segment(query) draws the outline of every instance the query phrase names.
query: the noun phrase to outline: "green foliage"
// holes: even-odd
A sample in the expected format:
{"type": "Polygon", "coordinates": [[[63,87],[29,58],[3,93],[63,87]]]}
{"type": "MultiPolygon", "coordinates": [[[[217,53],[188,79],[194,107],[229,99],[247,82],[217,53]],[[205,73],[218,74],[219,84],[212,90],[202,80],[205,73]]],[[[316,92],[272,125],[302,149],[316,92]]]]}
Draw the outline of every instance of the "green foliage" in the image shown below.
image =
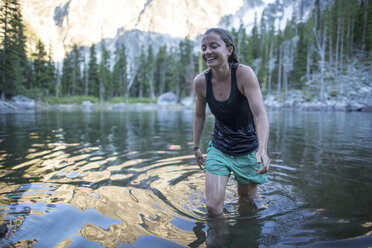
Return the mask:
{"type": "Polygon", "coordinates": [[[90,96],[75,95],[76,96],[52,97],[54,96],[45,97],[42,99],[50,104],[70,104],[74,103],[76,104],[80,104],[84,101],[89,101],[93,103],[98,103],[99,101],[98,97],[90,96]]]}
{"type": "Polygon", "coordinates": [[[331,91],[330,94],[331,97],[337,97],[338,96],[338,92],[336,91],[331,91]]]}
{"type": "MultiPolygon", "coordinates": [[[[128,101],[129,104],[138,103],[155,103],[157,102],[157,98],[129,98],[128,101]]],[[[121,97],[114,97],[109,99],[109,102],[114,103],[126,103],[126,102],[125,98],[121,97]]]]}
{"type": "Polygon", "coordinates": [[[128,104],[129,103],[155,103],[157,102],[157,98],[151,99],[153,98],[129,98],[128,104]]]}
{"type": "Polygon", "coordinates": [[[54,68],[51,56],[48,57],[45,48],[44,44],[39,40],[36,47],[36,52],[32,54],[34,58],[33,65],[33,73],[34,87],[38,88],[39,89],[43,89],[45,95],[49,95],[49,91],[53,91],[54,89],[53,85],[54,79],[54,68]]]}
{"type": "Polygon", "coordinates": [[[110,58],[110,54],[106,47],[105,42],[103,39],[101,42],[101,60],[99,64],[99,71],[98,75],[99,79],[98,78],[99,86],[99,97],[101,101],[110,97],[112,97],[114,88],[113,90],[111,78],[110,64],[109,63],[110,58]]]}
{"type": "Polygon", "coordinates": [[[45,93],[43,89],[37,88],[27,89],[23,87],[19,90],[19,94],[22,95],[23,95],[32,99],[38,100],[43,98],[44,94],[45,93]]]}
{"type": "Polygon", "coordinates": [[[98,97],[99,95],[99,76],[98,72],[99,68],[97,63],[97,59],[96,55],[95,46],[93,43],[91,47],[90,46],[90,51],[89,56],[90,54],[88,65],[88,84],[87,88],[88,94],[94,96],[98,97]]]}
{"type": "Polygon", "coordinates": [[[121,96],[121,97],[125,96],[127,89],[127,65],[126,56],[125,45],[123,44],[118,44],[117,42],[116,46],[115,57],[115,63],[113,69],[113,84],[112,86],[114,90],[113,91],[113,96],[121,96]]]}
{"type": "Polygon", "coordinates": [[[28,75],[27,75],[29,64],[26,55],[26,38],[24,34],[24,26],[22,22],[22,15],[20,6],[18,0],[5,0],[0,7],[0,39],[1,43],[0,58],[1,67],[0,65],[0,93],[3,95],[7,94],[11,96],[17,94],[27,82],[28,75]]]}

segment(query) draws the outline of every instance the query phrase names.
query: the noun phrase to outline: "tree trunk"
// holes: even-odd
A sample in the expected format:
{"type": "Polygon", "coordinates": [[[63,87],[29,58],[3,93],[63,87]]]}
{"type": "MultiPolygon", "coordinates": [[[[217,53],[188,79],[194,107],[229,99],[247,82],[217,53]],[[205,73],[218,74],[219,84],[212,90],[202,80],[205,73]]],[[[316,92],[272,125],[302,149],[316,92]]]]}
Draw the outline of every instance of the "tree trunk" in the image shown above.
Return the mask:
{"type": "Polygon", "coordinates": [[[125,100],[127,104],[128,103],[129,95],[130,90],[133,84],[135,79],[138,72],[138,68],[135,68],[133,71],[132,77],[130,79],[128,84],[126,88],[125,96],[125,100]]]}
{"type": "Polygon", "coordinates": [[[150,95],[151,99],[155,99],[155,96],[153,84],[153,73],[151,72],[149,76],[148,74],[148,78],[150,89],[150,95]]]}
{"type": "Polygon", "coordinates": [[[270,45],[269,56],[268,65],[269,63],[268,68],[269,68],[268,83],[268,89],[267,94],[270,95],[271,93],[271,85],[272,75],[272,71],[274,67],[273,64],[273,60],[272,62],[273,58],[272,59],[273,55],[273,44],[271,41],[270,45]]]}
{"type": "Polygon", "coordinates": [[[309,82],[310,80],[310,69],[311,59],[312,47],[311,44],[309,48],[308,46],[307,53],[306,68],[306,81],[309,82]]]}
{"type": "MultiPolygon", "coordinates": [[[[193,97],[194,97],[193,84],[193,75],[195,75],[194,68],[195,68],[193,56],[193,54],[191,51],[189,58],[189,62],[190,68],[188,74],[189,80],[190,78],[189,82],[190,88],[191,89],[190,92],[190,96],[193,97]]],[[[243,32],[245,32],[244,30],[243,32]]]]}
{"type": "Polygon", "coordinates": [[[338,67],[339,55],[339,51],[340,35],[340,29],[341,27],[340,16],[337,20],[337,35],[336,42],[335,59],[335,70],[337,74],[338,71],[338,67]]]}
{"type": "Polygon", "coordinates": [[[281,99],[281,95],[280,97],[281,89],[281,80],[282,74],[281,76],[282,72],[282,53],[283,55],[282,49],[282,45],[280,45],[279,52],[279,57],[278,74],[278,79],[277,94],[277,98],[280,103],[281,99]]]}
{"type": "Polygon", "coordinates": [[[99,80],[99,97],[101,104],[104,100],[104,96],[105,90],[104,84],[101,78],[99,80]]]}
{"type": "Polygon", "coordinates": [[[59,96],[59,78],[60,80],[59,73],[59,64],[57,64],[56,69],[55,85],[55,95],[57,99],[59,96]]]}
{"type": "Polygon", "coordinates": [[[165,70],[164,68],[161,68],[160,77],[159,95],[163,94],[165,90],[166,77],[165,70]]]}
{"type": "Polygon", "coordinates": [[[286,100],[287,99],[288,89],[287,71],[286,66],[283,66],[283,76],[284,92],[284,100],[286,100]]]}
{"type": "Polygon", "coordinates": [[[119,70],[119,90],[120,88],[119,92],[119,96],[122,97],[123,97],[123,92],[124,94],[123,89],[124,89],[123,82],[123,75],[121,67],[119,70]]]}
{"type": "Polygon", "coordinates": [[[72,75],[72,80],[71,91],[72,95],[75,95],[76,81],[76,65],[74,64],[72,75]]]}
{"type": "Polygon", "coordinates": [[[332,48],[333,50],[332,45],[332,35],[330,35],[329,42],[329,64],[332,68],[333,64],[333,53],[331,52],[333,52],[332,48]]]}
{"type": "Polygon", "coordinates": [[[354,32],[355,24],[355,20],[353,20],[351,25],[351,29],[350,42],[350,49],[351,49],[350,53],[352,53],[352,51],[354,44],[353,42],[354,38],[354,32]]]}
{"type": "MultiPolygon", "coordinates": [[[[6,81],[7,81],[6,74],[8,73],[5,73],[6,67],[7,49],[7,25],[8,7],[8,0],[5,0],[5,7],[4,5],[5,10],[4,25],[4,29],[3,34],[4,32],[3,45],[3,53],[2,64],[3,70],[1,74],[2,74],[2,80],[3,84],[7,84],[6,81]]],[[[5,100],[5,94],[2,90],[1,95],[2,98],[3,96],[5,100]]]]}
{"type": "Polygon", "coordinates": [[[341,28],[341,36],[340,47],[341,45],[340,52],[339,60],[340,70],[342,73],[343,69],[343,57],[344,41],[344,26],[342,23],[341,28]]]}
{"type": "Polygon", "coordinates": [[[367,9],[368,4],[368,0],[364,0],[364,19],[363,23],[362,38],[362,42],[361,40],[362,46],[362,51],[366,50],[365,49],[365,43],[366,31],[368,16],[368,7],[367,9]]]}
{"type": "Polygon", "coordinates": [[[316,40],[317,48],[318,48],[317,51],[320,57],[321,57],[320,64],[320,70],[321,74],[320,83],[320,88],[319,97],[322,102],[324,102],[325,98],[324,97],[324,76],[325,66],[325,62],[326,48],[325,50],[326,44],[326,34],[327,30],[325,26],[323,33],[322,35],[320,30],[318,33],[314,30],[316,40]]]}
{"type": "Polygon", "coordinates": [[[346,48],[346,52],[345,57],[346,55],[346,60],[350,59],[349,58],[350,50],[350,40],[352,39],[350,35],[350,31],[351,27],[350,29],[351,24],[350,17],[348,18],[347,31],[346,37],[349,39],[346,41],[347,46],[346,48]]]}
{"type": "Polygon", "coordinates": [[[88,96],[89,94],[89,74],[87,68],[86,70],[86,66],[84,62],[84,71],[85,75],[84,79],[85,77],[84,87],[85,91],[85,95],[88,96]]]}

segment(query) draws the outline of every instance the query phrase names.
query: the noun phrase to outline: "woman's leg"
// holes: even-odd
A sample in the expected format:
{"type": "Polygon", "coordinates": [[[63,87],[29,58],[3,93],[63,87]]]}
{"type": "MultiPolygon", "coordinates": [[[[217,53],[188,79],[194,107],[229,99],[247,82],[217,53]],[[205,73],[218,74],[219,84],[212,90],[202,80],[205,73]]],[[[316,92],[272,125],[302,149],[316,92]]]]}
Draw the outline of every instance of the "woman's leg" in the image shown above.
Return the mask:
{"type": "Polygon", "coordinates": [[[237,183],[237,189],[239,197],[243,200],[248,199],[250,200],[251,199],[255,197],[256,197],[257,191],[257,184],[255,183],[245,184],[237,183]]]}
{"type": "Polygon", "coordinates": [[[225,192],[228,179],[228,177],[227,176],[223,176],[217,175],[207,172],[206,173],[206,181],[205,185],[206,199],[206,205],[207,211],[209,215],[214,216],[219,215],[223,213],[223,208],[225,196],[225,192]]]}

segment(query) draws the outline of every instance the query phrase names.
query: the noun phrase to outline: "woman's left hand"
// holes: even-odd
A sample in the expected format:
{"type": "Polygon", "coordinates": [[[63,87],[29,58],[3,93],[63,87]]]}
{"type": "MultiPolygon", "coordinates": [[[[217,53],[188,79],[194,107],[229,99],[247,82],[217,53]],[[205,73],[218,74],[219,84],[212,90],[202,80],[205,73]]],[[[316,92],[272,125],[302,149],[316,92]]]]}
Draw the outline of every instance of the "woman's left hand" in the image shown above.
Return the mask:
{"type": "Polygon", "coordinates": [[[202,153],[199,148],[194,151],[195,157],[197,163],[200,168],[200,169],[204,170],[205,164],[205,159],[202,153]]]}
{"type": "Polygon", "coordinates": [[[262,168],[260,169],[256,169],[257,173],[260,174],[264,174],[268,172],[269,170],[270,164],[270,160],[266,152],[258,151],[256,154],[257,163],[261,164],[262,162],[262,168]]]}

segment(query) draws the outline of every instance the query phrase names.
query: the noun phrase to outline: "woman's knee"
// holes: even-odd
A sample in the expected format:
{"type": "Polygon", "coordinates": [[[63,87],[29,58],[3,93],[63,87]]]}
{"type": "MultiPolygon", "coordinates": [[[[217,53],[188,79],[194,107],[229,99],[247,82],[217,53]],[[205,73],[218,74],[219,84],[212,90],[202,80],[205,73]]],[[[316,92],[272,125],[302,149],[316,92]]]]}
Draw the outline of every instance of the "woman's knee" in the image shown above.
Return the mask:
{"type": "Polygon", "coordinates": [[[208,214],[214,216],[219,215],[223,213],[223,206],[218,206],[217,204],[213,204],[207,203],[206,206],[208,214]]]}

